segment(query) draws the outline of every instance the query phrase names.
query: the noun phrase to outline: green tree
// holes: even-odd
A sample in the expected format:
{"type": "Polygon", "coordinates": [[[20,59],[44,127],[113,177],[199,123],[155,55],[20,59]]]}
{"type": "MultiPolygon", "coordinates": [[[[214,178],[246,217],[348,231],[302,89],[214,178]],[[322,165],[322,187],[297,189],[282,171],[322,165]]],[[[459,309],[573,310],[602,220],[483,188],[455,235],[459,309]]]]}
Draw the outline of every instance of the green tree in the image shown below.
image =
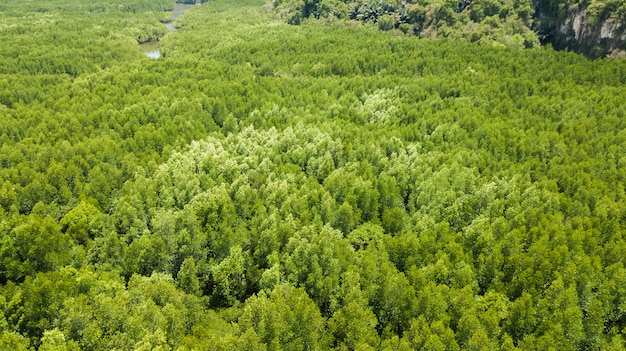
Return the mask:
{"type": "Polygon", "coordinates": [[[263,292],[248,299],[244,306],[242,316],[237,320],[243,334],[249,330],[253,330],[267,347],[268,350],[320,350],[328,347],[328,341],[325,333],[324,320],[315,304],[302,289],[298,289],[285,284],[276,286],[269,297],[263,292]]]}
{"type": "Polygon", "coordinates": [[[196,295],[200,295],[200,283],[197,275],[197,271],[195,261],[192,257],[187,257],[183,262],[178,273],[176,278],[178,287],[182,290],[189,294],[196,295]]]}
{"type": "Polygon", "coordinates": [[[346,235],[351,232],[355,225],[357,220],[354,213],[353,208],[348,202],[344,202],[343,204],[339,206],[335,212],[333,217],[332,224],[339,229],[346,235]]]}
{"type": "Polygon", "coordinates": [[[67,213],[60,221],[61,230],[72,237],[76,242],[84,245],[89,240],[100,234],[104,226],[104,216],[95,206],[87,202],[83,201],[67,213]]]}
{"type": "Polygon", "coordinates": [[[385,251],[380,249],[375,245],[369,245],[366,250],[362,250],[358,263],[363,289],[373,311],[378,319],[377,330],[380,332],[386,328],[397,335],[401,335],[404,331],[409,329],[410,321],[417,311],[416,293],[406,277],[402,272],[398,272],[396,268],[389,260],[385,251]]]}
{"type": "Polygon", "coordinates": [[[41,340],[41,344],[38,350],[47,351],[67,351],[80,350],[77,342],[73,341],[67,341],[65,336],[61,330],[57,329],[53,329],[51,330],[45,331],[41,340]]]}
{"type": "Polygon", "coordinates": [[[333,334],[336,347],[345,348],[349,350],[357,350],[370,348],[374,349],[379,343],[376,327],[378,322],[376,317],[368,305],[368,301],[361,290],[359,273],[353,271],[346,271],[342,277],[341,296],[341,307],[332,316],[328,321],[328,331],[333,334]]]}
{"type": "Polygon", "coordinates": [[[232,306],[236,301],[245,299],[247,290],[246,267],[247,253],[243,252],[240,246],[234,246],[230,248],[230,255],[218,264],[212,266],[210,270],[211,274],[211,284],[212,288],[211,297],[212,303],[216,306],[232,306]]]}
{"type": "Polygon", "coordinates": [[[9,350],[16,351],[25,351],[30,350],[30,344],[28,339],[18,334],[6,332],[2,332],[0,335],[0,350],[4,350],[9,351],[9,350]]]}
{"type": "Polygon", "coordinates": [[[167,272],[170,265],[165,242],[160,238],[154,238],[150,231],[145,231],[141,237],[133,241],[125,250],[123,259],[124,275],[128,277],[135,273],[137,273],[148,276],[155,272],[167,272]]]}
{"type": "Polygon", "coordinates": [[[41,217],[37,215],[30,215],[23,218],[23,222],[12,229],[11,234],[2,238],[3,242],[0,252],[4,269],[8,278],[19,280],[28,275],[55,270],[70,262],[70,249],[73,243],[69,235],[63,233],[55,220],[49,217],[41,217]]]}

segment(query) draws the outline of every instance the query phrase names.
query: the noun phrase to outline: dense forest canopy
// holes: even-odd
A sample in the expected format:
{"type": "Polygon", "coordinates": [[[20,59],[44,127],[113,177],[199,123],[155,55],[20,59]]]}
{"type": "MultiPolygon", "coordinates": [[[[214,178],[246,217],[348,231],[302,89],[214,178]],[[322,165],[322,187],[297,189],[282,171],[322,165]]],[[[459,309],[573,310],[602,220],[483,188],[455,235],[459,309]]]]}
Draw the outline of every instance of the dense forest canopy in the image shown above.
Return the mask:
{"type": "Polygon", "coordinates": [[[445,39],[425,40],[415,36],[393,36],[374,27],[340,22],[311,21],[295,27],[274,19],[260,0],[212,1],[189,9],[177,21],[178,30],[165,35],[172,1],[134,0],[6,0],[0,9],[0,110],[0,350],[455,350],[466,349],[523,350],[623,350],[626,346],[626,192],[626,61],[595,60],[545,48],[528,50],[445,39]],[[156,61],[141,54],[136,43],[160,37],[162,57],[156,61]]]}
{"type": "Polygon", "coordinates": [[[460,39],[473,42],[485,42],[523,48],[531,48],[539,45],[539,39],[536,33],[532,30],[534,18],[534,8],[531,0],[512,1],[468,0],[423,0],[397,1],[381,0],[353,1],[331,0],[269,0],[265,6],[271,9],[282,19],[292,24],[298,24],[309,18],[333,20],[350,19],[373,24],[383,31],[395,30],[398,34],[415,35],[425,38],[445,37],[458,40],[460,39]]]}

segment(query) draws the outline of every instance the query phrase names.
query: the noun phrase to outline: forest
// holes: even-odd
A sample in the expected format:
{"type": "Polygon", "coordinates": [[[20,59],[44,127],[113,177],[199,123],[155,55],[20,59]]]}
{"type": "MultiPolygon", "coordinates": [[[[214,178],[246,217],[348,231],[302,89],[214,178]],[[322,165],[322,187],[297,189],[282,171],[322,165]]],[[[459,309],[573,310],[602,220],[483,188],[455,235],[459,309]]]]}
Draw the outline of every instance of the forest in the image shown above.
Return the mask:
{"type": "Polygon", "coordinates": [[[521,48],[531,48],[543,45],[575,51],[596,58],[605,56],[626,57],[626,0],[572,0],[568,1],[550,0],[344,0],[267,0],[265,7],[283,21],[295,25],[313,20],[328,22],[351,20],[369,24],[385,31],[391,31],[397,35],[415,35],[425,38],[447,38],[489,45],[493,44],[521,48]]]}
{"type": "MultiPolygon", "coordinates": [[[[450,38],[395,35],[367,22],[311,19],[292,26],[261,0],[212,0],[186,10],[169,34],[164,24],[175,4],[170,0],[4,0],[0,6],[0,224],[0,350],[80,351],[85,350],[622,350],[626,348],[626,60],[589,59],[579,54],[532,45],[503,45],[450,38]],[[157,39],[161,44],[161,58],[151,59],[139,50],[138,43],[157,39]]],[[[463,17],[453,2],[449,16],[463,17]]]]}

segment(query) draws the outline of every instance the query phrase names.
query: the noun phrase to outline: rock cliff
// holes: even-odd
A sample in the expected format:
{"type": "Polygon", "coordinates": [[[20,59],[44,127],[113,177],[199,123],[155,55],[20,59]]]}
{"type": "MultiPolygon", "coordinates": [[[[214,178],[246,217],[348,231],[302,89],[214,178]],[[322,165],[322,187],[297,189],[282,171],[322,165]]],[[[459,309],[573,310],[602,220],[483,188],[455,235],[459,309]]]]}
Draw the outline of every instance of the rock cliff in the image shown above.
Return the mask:
{"type": "Polygon", "coordinates": [[[626,52],[626,20],[615,11],[611,12],[606,10],[599,13],[583,5],[578,5],[567,8],[561,5],[557,8],[551,8],[541,1],[535,2],[538,30],[545,44],[550,43],[557,49],[566,49],[582,53],[591,57],[603,57],[608,55],[623,56],[626,52]]]}

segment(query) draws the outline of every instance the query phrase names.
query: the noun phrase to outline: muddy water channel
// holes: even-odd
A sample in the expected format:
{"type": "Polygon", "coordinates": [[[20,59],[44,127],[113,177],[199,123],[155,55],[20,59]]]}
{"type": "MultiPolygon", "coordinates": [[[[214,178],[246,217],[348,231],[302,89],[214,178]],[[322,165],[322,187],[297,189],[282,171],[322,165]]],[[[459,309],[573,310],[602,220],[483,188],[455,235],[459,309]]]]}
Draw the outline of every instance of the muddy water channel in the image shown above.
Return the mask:
{"type": "MultiPolygon", "coordinates": [[[[160,41],[153,41],[140,44],[139,45],[140,50],[147,56],[154,59],[158,59],[161,55],[160,48],[160,41]]],[[[171,20],[165,24],[169,31],[170,32],[177,30],[174,25],[175,20],[186,10],[197,5],[190,4],[182,4],[176,3],[172,12],[171,20]]]]}

